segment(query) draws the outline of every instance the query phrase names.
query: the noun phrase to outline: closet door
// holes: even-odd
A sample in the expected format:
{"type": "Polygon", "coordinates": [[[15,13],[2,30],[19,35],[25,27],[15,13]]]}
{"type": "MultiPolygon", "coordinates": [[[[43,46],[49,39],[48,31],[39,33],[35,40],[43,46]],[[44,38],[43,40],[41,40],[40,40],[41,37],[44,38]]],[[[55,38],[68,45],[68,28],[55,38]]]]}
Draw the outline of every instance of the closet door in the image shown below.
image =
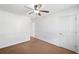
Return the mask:
{"type": "Polygon", "coordinates": [[[64,16],[60,17],[59,22],[59,28],[60,26],[59,31],[59,39],[61,40],[60,45],[62,47],[69,49],[73,51],[76,51],[75,45],[76,45],[75,41],[76,43],[75,36],[75,16],[71,16],[73,15],[69,16],[64,16]]]}

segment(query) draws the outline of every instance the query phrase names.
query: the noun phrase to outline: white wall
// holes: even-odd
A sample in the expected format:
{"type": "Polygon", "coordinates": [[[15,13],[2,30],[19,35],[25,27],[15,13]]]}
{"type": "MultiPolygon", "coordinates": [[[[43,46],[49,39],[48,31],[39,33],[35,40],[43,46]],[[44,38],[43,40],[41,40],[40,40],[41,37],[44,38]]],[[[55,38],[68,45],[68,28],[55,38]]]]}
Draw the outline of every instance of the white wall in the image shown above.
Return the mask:
{"type": "Polygon", "coordinates": [[[35,23],[33,22],[31,22],[31,36],[35,37],[35,23]]]}
{"type": "Polygon", "coordinates": [[[78,11],[77,20],[77,51],[79,54],[79,13],[78,11]]]}
{"type": "Polygon", "coordinates": [[[43,18],[37,19],[36,24],[36,32],[35,30],[36,34],[36,37],[48,42],[52,44],[58,45],[58,46],[66,48],[71,50],[76,51],[76,47],[74,47],[78,44],[76,44],[75,33],[75,16],[77,12],[77,8],[75,6],[74,8],[70,8],[56,13],[49,16],[43,18]]]}
{"type": "Polygon", "coordinates": [[[30,40],[30,28],[31,30],[30,26],[31,28],[31,22],[29,17],[25,16],[18,15],[14,14],[4,11],[1,11],[0,9],[0,48],[6,47],[12,45],[23,42],[30,40]]]}

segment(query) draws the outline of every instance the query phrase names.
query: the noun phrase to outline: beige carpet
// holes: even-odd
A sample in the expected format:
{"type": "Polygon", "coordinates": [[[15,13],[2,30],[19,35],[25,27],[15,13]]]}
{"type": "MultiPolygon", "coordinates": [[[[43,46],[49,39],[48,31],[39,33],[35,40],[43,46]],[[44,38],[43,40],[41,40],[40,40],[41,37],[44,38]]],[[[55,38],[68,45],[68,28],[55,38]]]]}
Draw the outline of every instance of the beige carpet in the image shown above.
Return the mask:
{"type": "Polygon", "coordinates": [[[41,40],[31,37],[31,40],[30,41],[18,44],[8,47],[1,49],[0,48],[0,53],[5,54],[75,54],[75,52],[69,50],[56,46],[52,44],[50,44],[41,40]]]}

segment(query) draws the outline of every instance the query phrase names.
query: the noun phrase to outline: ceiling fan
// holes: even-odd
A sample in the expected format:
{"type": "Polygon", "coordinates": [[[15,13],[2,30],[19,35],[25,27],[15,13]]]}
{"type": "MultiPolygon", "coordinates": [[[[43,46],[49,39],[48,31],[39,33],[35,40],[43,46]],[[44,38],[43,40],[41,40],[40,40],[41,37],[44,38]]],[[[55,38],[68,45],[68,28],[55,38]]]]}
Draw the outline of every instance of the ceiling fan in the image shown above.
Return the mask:
{"type": "Polygon", "coordinates": [[[25,6],[23,7],[28,8],[31,10],[33,10],[27,14],[33,14],[34,13],[40,16],[41,16],[42,11],[44,13],[49,13],[49,11],[45,10],[41,10],[42,4],[37,4],[32,7],[34,8],[32,8],[25,6]]]}

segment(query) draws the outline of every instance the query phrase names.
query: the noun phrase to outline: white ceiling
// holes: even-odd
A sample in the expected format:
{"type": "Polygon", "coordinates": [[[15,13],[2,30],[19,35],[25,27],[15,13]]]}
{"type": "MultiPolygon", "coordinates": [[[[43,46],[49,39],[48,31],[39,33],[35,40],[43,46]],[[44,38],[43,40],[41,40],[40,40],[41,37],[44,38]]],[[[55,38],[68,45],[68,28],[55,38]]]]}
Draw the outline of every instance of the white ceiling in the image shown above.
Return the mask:
{"type": "MultiPolygon", "coordinates": [[[[26,10],[24,7],[25,6],[27,6],[31,4],[26,5],[28,4],[0,4],[0,10],[8,11],[9,12],[21,15],[27,15],[25,14],[29,11],[28,7],[26,10]]],[[[43,4],[42,9],[49,10],[50,12],[51,13],[59,11],[72,7],[76,6],[78,4],[74,5],[76,4],[43,4]]],[[[37,15],[33,14],[32,13],[31,17],[37,17],[37,15]]],[[[42,16],[48,15],[50,14],[41,13],[44,15],[42,16]]]]}
{"type": "MultiPolygon", "coordinates": [[[[25,12],[24,5],[22,4],[0,4],[0,10],[8,11],[9,12],[18,14],[22,15],[26,13],[25,12]]],[[[27,8],[26,12],[28,10],[27,8]]]]}

